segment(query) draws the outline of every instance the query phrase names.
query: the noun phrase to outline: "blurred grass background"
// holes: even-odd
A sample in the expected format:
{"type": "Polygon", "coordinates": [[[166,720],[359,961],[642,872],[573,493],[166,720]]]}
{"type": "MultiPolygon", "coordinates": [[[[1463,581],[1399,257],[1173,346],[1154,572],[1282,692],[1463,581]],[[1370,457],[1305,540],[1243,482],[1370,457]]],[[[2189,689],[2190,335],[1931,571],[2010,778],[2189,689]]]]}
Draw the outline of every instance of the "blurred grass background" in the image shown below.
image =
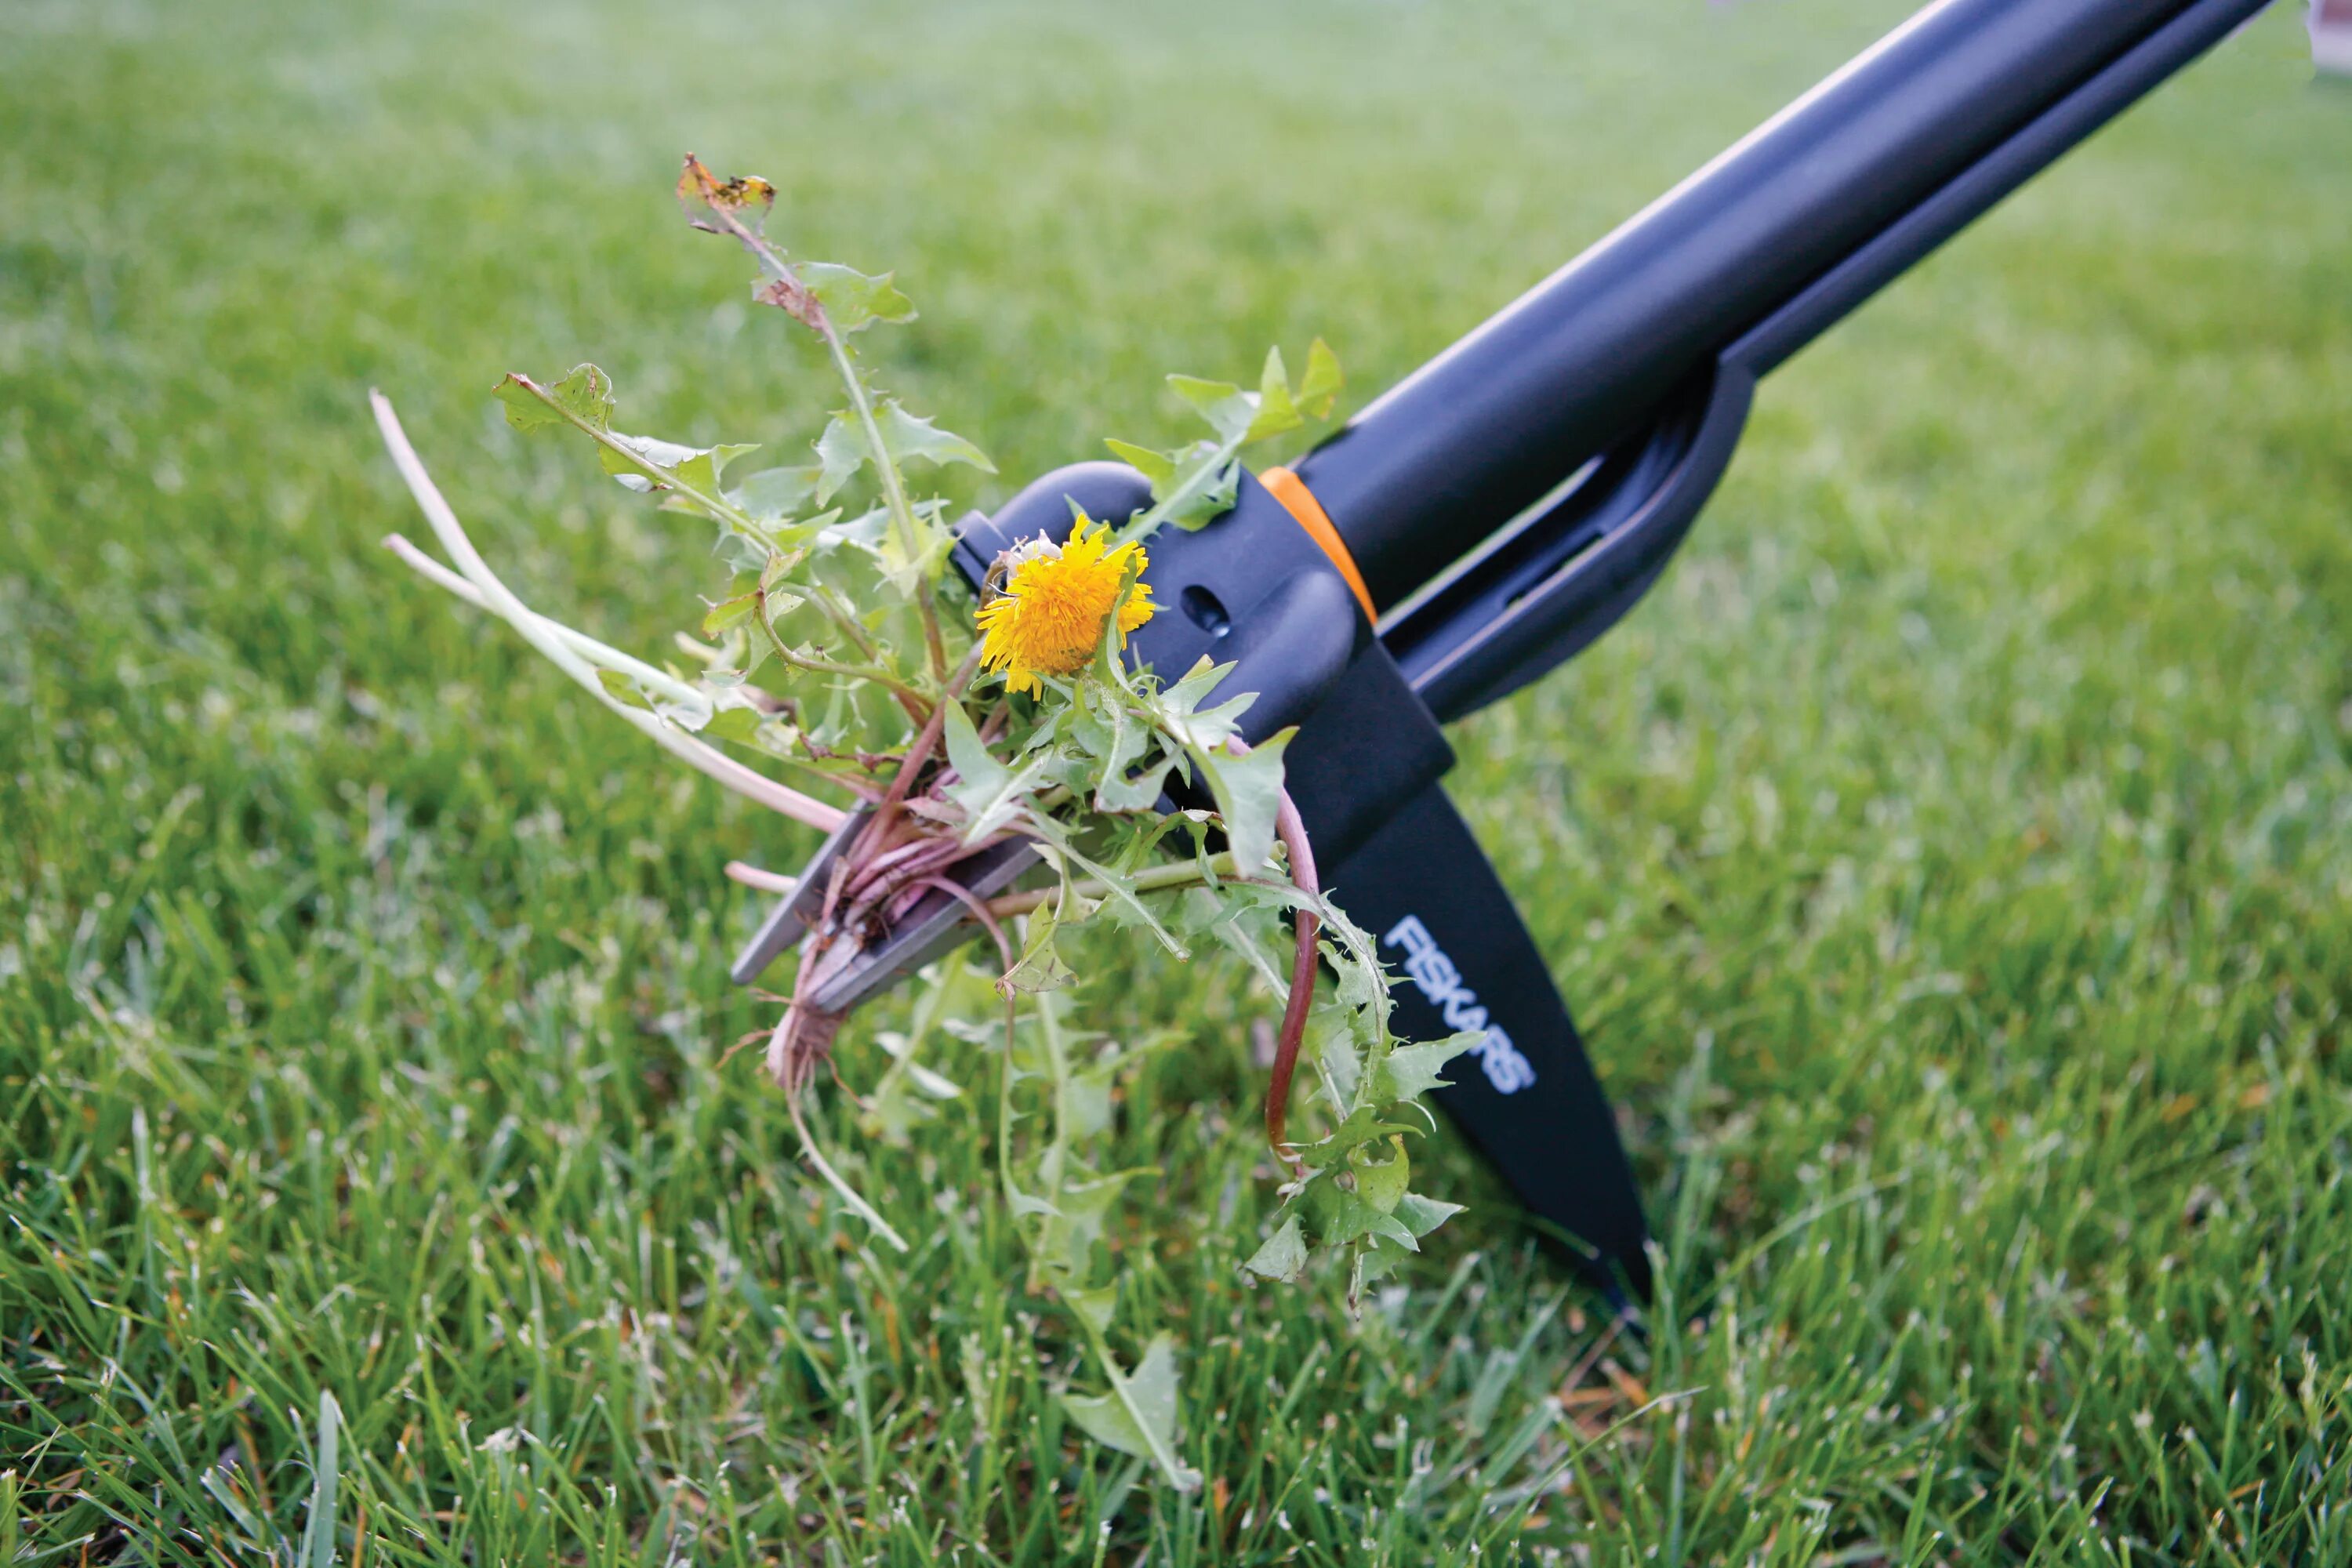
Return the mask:
{"type": "MultiPolygon", "coordinates": [[[[730,855],[789,866],[809,842],[667,766],[502,633],[403,574],[373,542],[415,523],[365,422],[364,388],[385,387],[478,536],[533,598],[621,643],[657,646],[709,579],[698,529],[638,510],[566,450],[507,431],[485,395],[500,372],[606,365],[630,426],[683,439],[805,440],[828,406],[820,368],[744,304],[740,259],[680,228],[667,190],[681,150],[777,181],[780,231],[802,252],[898,271],[924,319],[873,345],[892,382],[1000,460],[978,503],[1115,434],[1178,430],[1159,373],[1246,374],[1265,344],[1328,337],[1369,397],[1898,20],[1903,0],[1107,7],[333,5],[12,0],[0,23],[0,1562],[1275,1563],[2352,1562],[2352,93],[2315,84],[2281,6],[1773,378],[1733,475],[1658,592],[1571,671],[1458,728],[1455,787],[1556,963],[1622,1111],[1665,1254],[1652,1337],[1612,1336],[1457,1150],[1442,1187],[1476,1205],[1357,1329],[1330,1288],[1252,1292],[1235,1276],[1267,1204],[1244,1023],[1264,1006],[1228,976],[1110,968],[1090,1006],[1103,1028],[1177,1034],[1126,1093],[1122,1155],[1165,1167],[1117,1232],[1132,1313],[1182,1331],[1187,1451],[1213,1484],[1178,1499],[1066,1429],[1052,1396],[1076,1363],[995,1205],[984,1051],[944,1063],[972,1089],[908,1148],[866,1143],[857,1173],[919,1248],[881,1256],[794,1167],[781,1107],[730,1042],[764,1016],[720,971],[755,902],[718,877],[730,855]]],[[[855,1111],[828,1091],[821,1120],[856,1145],[855,1111]]]]}

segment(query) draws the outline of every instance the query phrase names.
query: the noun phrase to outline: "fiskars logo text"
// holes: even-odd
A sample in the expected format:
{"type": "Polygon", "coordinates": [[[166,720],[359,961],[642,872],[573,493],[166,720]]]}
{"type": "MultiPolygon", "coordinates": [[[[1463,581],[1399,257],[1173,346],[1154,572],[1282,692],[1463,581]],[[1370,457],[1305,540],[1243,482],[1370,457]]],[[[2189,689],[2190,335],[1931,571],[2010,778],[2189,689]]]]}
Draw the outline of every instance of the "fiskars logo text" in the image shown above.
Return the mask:
{"type": "Polygon", "coordinates": [[[1448,1026],[1458,1031],[1479,1031],[1483,1037],[1473,1049],[1492,1086],[1502,1094],[1512,1094],[1533,1084],[1536,1076],[1531,1065],[1502,1028],[1488,1023],[1488,1011],[1464,984],[1461,972],[1416,916],[1407,915],[1385,934],[1384,942],[1404,950],[1404,972],[1429,1002],[1441,1008],[1448,1026]]]}

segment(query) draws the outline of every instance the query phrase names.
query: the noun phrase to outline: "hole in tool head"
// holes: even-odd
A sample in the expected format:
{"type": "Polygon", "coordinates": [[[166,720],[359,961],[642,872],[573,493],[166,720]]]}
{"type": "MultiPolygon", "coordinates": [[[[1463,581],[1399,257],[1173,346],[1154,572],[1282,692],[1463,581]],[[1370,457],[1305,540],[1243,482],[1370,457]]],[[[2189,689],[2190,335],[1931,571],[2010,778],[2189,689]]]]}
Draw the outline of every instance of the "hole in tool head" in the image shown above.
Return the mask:
{"type": "Polygon", "coordinates": [[[1202,585],[1192,584],[1184,588],[1179,597],[1180,606],[1190,620],[1213,637],[1223,637],[1231,628],[1230,616],[1215,595],[1202,585]]]}

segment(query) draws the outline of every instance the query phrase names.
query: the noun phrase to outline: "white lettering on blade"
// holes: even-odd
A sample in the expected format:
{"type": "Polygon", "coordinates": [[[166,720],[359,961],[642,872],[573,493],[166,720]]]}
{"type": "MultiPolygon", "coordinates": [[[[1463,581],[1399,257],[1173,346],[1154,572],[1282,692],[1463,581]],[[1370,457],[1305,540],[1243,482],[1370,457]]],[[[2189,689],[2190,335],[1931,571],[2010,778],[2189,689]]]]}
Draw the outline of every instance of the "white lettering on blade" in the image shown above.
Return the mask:
{"type": "Polygon", "coordinates": [[[1536,1076],[1531,1065],[1501,1027],[1489,1024],[1487,1009],[1479,1004],[1475,994],[1464,987],[1460,971],[1416,916],[1407,915],[1384,935],[1383,942],[1404,951],[1404,972],[1429,1002],[1441,1009],[1448,1025],[1456,1031],[1476,1031],[1483,1037],[1473,1049],[1492,1086],[1500,1093],[1512,1094],[1533,1084],[1536,1076]]]}

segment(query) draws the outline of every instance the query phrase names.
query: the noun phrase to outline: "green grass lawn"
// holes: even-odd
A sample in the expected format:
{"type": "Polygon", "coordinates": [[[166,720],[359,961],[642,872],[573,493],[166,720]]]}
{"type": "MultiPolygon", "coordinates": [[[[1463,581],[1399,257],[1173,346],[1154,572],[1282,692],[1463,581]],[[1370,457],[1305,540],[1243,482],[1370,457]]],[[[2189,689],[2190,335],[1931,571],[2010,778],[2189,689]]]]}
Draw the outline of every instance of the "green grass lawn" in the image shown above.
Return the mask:
{"type": "MultiPolygon", "coordinates": [[[[394,1563],[1495,1562],[2322,1563],[2352,1549],[2352,92],[2315,85],[2282,6],[1771,380],[1734,473],[1656,594],[1574,669],[1457,728],[1455,790],[1528,913],[1616,1095],[1664,1251],[1653,1334],[1614,1337],[1457,1147],[1434,1186],[1475,1205],[1356,1326],[1337,1283],[1251,1290],[1236,1271],[1271,1205],[1246,1026],[1266,1006],[1233,975],[1102,959],[1088,1009],[1109,1028],[1174,1033],[1125,1091],[1120,1162],[1160,1166],[1116,1231],[1130,1311],[1181,1335],[1186,1455],[1212,1484],[1181,1498],[1076,1436],[1054,1400],[1079,1363],[1057,1308],[1033,1298],[995,1190],[987,1050],[961,1045],[941,1064],[972,1088],[904,1148],[866,1139],[830,1085],[814,1111],[915,1251],[884,1253],[797,1166],[782,1105],[732,1041],[771,1014],[721,973],[757,902],[719,877],[730,856],[790,866],[813,840],[678,772],[497,627],[407,575],[374,542],[415,522],[365,419],[365,388],[390,391],[476,533],[537,600],[619,643],[658,647],[709,579],[701,529],[640,510],[569,450],[506,430],[486,395],[499,373],[603,363],[634,427],[688,439],[805,440],[829,406],[822,368],[744,303],[740,257],[683,231],[667,192],[681,150],[777,180],[780,230],[803,251],[899,272],[924,319],[876,346],[892,383],[992,449],[1003,475],[959,492],[982,506],[1101,437],[1177,432],[1160,371],[1246,375],[1265,343],[1328,337],[1368,397],[1890,26],[1905,0],[992,8],[11,0],[0,19],[0,1562],[394,1563]]],[[[843,1075],[870,1082],[878,1012],[853,1031],[843,1075]]]]}

